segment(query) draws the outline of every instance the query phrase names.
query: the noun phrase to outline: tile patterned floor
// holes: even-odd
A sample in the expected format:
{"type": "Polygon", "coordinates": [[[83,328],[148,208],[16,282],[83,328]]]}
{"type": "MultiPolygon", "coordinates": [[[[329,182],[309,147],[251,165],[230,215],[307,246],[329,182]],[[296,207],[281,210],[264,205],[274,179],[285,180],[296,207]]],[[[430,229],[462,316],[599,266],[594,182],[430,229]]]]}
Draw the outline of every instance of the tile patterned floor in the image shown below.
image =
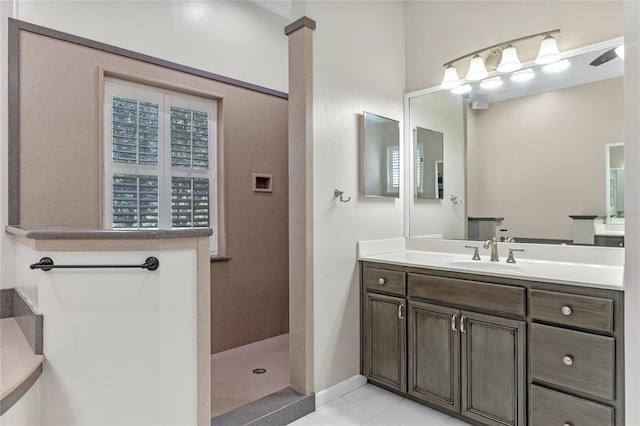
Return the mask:
{"type": "Polygon", "coordinates": [[[291,426],[316,426],[320,425],[333,426],[375,425],[380,426],[467,426],[469,424],[375,386],[367,384],[355,390],[320,407],[314,412],[292,423],[291,426]]]}

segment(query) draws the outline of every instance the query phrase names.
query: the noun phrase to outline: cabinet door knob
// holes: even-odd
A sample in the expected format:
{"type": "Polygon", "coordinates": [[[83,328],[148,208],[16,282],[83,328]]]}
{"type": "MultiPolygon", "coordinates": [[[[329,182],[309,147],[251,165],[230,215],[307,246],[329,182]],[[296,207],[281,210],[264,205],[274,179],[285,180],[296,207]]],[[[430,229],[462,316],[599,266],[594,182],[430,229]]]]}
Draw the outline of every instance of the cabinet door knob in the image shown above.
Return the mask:
{"type": "Polygon", "coordinates": [[[398,318],[401,320],[405,319],[404,318],[402,314],[402,306],[404,305],[400,304],[398,307],[398,318]]]}
{"type": "Polygon", "coordinates": [[[466,333],[465,326],[465,319],[466,319],[464,315],[463,315],[460,320],[460,329],[461,333],[466,333]]]}
{"type": "Polygon", "coordinates": [[[456,324],[457,318],[457,314],[454,314],[451,318],[451,327],[453,332],[457,331],[456,324]]]}
{"type": "Polygon", "coordinates": [[[571,307],[567,306],[563,306],[561,310],[562,314],[566,316],[570,316],[572,314],[572,310],[571,307]]]}
{"type": "Polygon", "coordinates": [[[571,423],[567,422],[562,426],[573,426],[571,423]]]}
{"type": "Polygon", "coordinates": [[[381,278],[383,277],[379,278],[378,282],[380,285],[384,285],[386,282],[385,278],[381,278]]]}
{"type": "Polygon", "coordinates": [[[572,357],[568,355],[565,355],[562,360],[563,364],[567,366],[571,366],[573,363],[574,362],[572,357]]]}

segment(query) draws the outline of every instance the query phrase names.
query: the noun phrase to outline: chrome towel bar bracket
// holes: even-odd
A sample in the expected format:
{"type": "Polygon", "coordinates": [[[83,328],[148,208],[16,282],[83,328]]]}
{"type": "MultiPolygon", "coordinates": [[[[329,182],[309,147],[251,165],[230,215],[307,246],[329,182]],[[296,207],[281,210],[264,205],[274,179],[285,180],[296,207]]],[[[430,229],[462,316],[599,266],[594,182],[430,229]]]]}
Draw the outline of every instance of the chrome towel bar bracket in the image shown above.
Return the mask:
{"type": "Polygon", "coordinates": [[[30,265],[30,269],[40,269],[44,271],[49,271],[55,268],[77,269],[84,268],[139,268],[151,271],[157,270],[159,267],[159,260],[155,257],[148,257],[143,264],[133,265],[56,265],[52,259],[48,257],[43,257],[36,263],[30,265]]]}

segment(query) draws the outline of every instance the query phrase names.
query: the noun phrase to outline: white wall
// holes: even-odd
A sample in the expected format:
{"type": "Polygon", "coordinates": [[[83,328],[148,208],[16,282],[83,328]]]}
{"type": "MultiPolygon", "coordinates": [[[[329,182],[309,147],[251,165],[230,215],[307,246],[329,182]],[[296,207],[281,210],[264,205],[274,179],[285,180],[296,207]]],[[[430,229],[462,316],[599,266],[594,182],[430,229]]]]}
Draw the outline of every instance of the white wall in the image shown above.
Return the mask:
{"type": "Polygon", "coordinates": [[[632,0],[625,3],[625,268],[624,273],[625,289],[625,376],[626,425],[640,425],[640,364],[636,361],[640,359],[640,317],[637,312],[640,301],[640,122],[637,118],[640,113],[640,3],[632,0]]]}
{"type": "Polygon", "coordinates": [[[402,199],[365,199],[358,195],[359,179],[359,116],[365,111],[402,121],[402,96],[404,91],[403,2],[368,1],[348,2],[317,2],[307,3],[305,14],[318,23],[314,34],[314,147],[313,151],[314,209],[314,345],[315,391],[320,391],[359,373],[359,289],[356,259],[356,242],[362,240],[402,236],[403,228],[402,199]],[[353,198],[347,203],[337,202],[332,194],[337,187],[353,198]]]}
{"type": "Polygon", "coordinates": [[[291,21],[247,1],[218,0],[214,1],[40,1],[18,0],[18,19],[127,49],[285,92],[288,86],[287,60],[287,40],[282,29],[291,21]]]}
{"type": "Polygon", "coordinates": [[[197,425],[198,394],[196,283],[196,249],[112,252],[39,252],[18,244],[20,249],[16,259],[17,269],[28,275],[29,286],[22,291],[44,316],[43,343],[45,358],[42,374],[38,381],[40,425],[197,425]],[[44,256],[49,256],[58,264],[122,264],[141,263],[150,255],[156,256],[161,264],[157,271],[130,269],[94,270],[90,269],[42,271],[29,269],[29,265],[44,256]]]}
{"type": "Polygon", "coordinates": [[[36,382],[15,404],[0,417],[0,426],[39,426],[38,398],[39,392],[39,382],[36,382]]]}

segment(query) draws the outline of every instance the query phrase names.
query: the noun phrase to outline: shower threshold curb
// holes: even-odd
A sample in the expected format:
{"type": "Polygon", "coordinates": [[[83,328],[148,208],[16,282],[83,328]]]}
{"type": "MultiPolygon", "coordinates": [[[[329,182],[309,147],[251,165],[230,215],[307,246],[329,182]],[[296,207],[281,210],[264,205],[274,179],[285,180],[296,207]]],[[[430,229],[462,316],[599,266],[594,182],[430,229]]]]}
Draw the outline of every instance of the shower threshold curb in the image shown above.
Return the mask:
{"type": "Polygon", "coordinates": [[[302,395],[289,387],[266,396],[260,399],[228,412],[212,418],[211,426],[245,425],[258,426],[281,426],[292,422],[314,411],[315,409],[315,396],[313,393],[309,395],[302,395]]]}

